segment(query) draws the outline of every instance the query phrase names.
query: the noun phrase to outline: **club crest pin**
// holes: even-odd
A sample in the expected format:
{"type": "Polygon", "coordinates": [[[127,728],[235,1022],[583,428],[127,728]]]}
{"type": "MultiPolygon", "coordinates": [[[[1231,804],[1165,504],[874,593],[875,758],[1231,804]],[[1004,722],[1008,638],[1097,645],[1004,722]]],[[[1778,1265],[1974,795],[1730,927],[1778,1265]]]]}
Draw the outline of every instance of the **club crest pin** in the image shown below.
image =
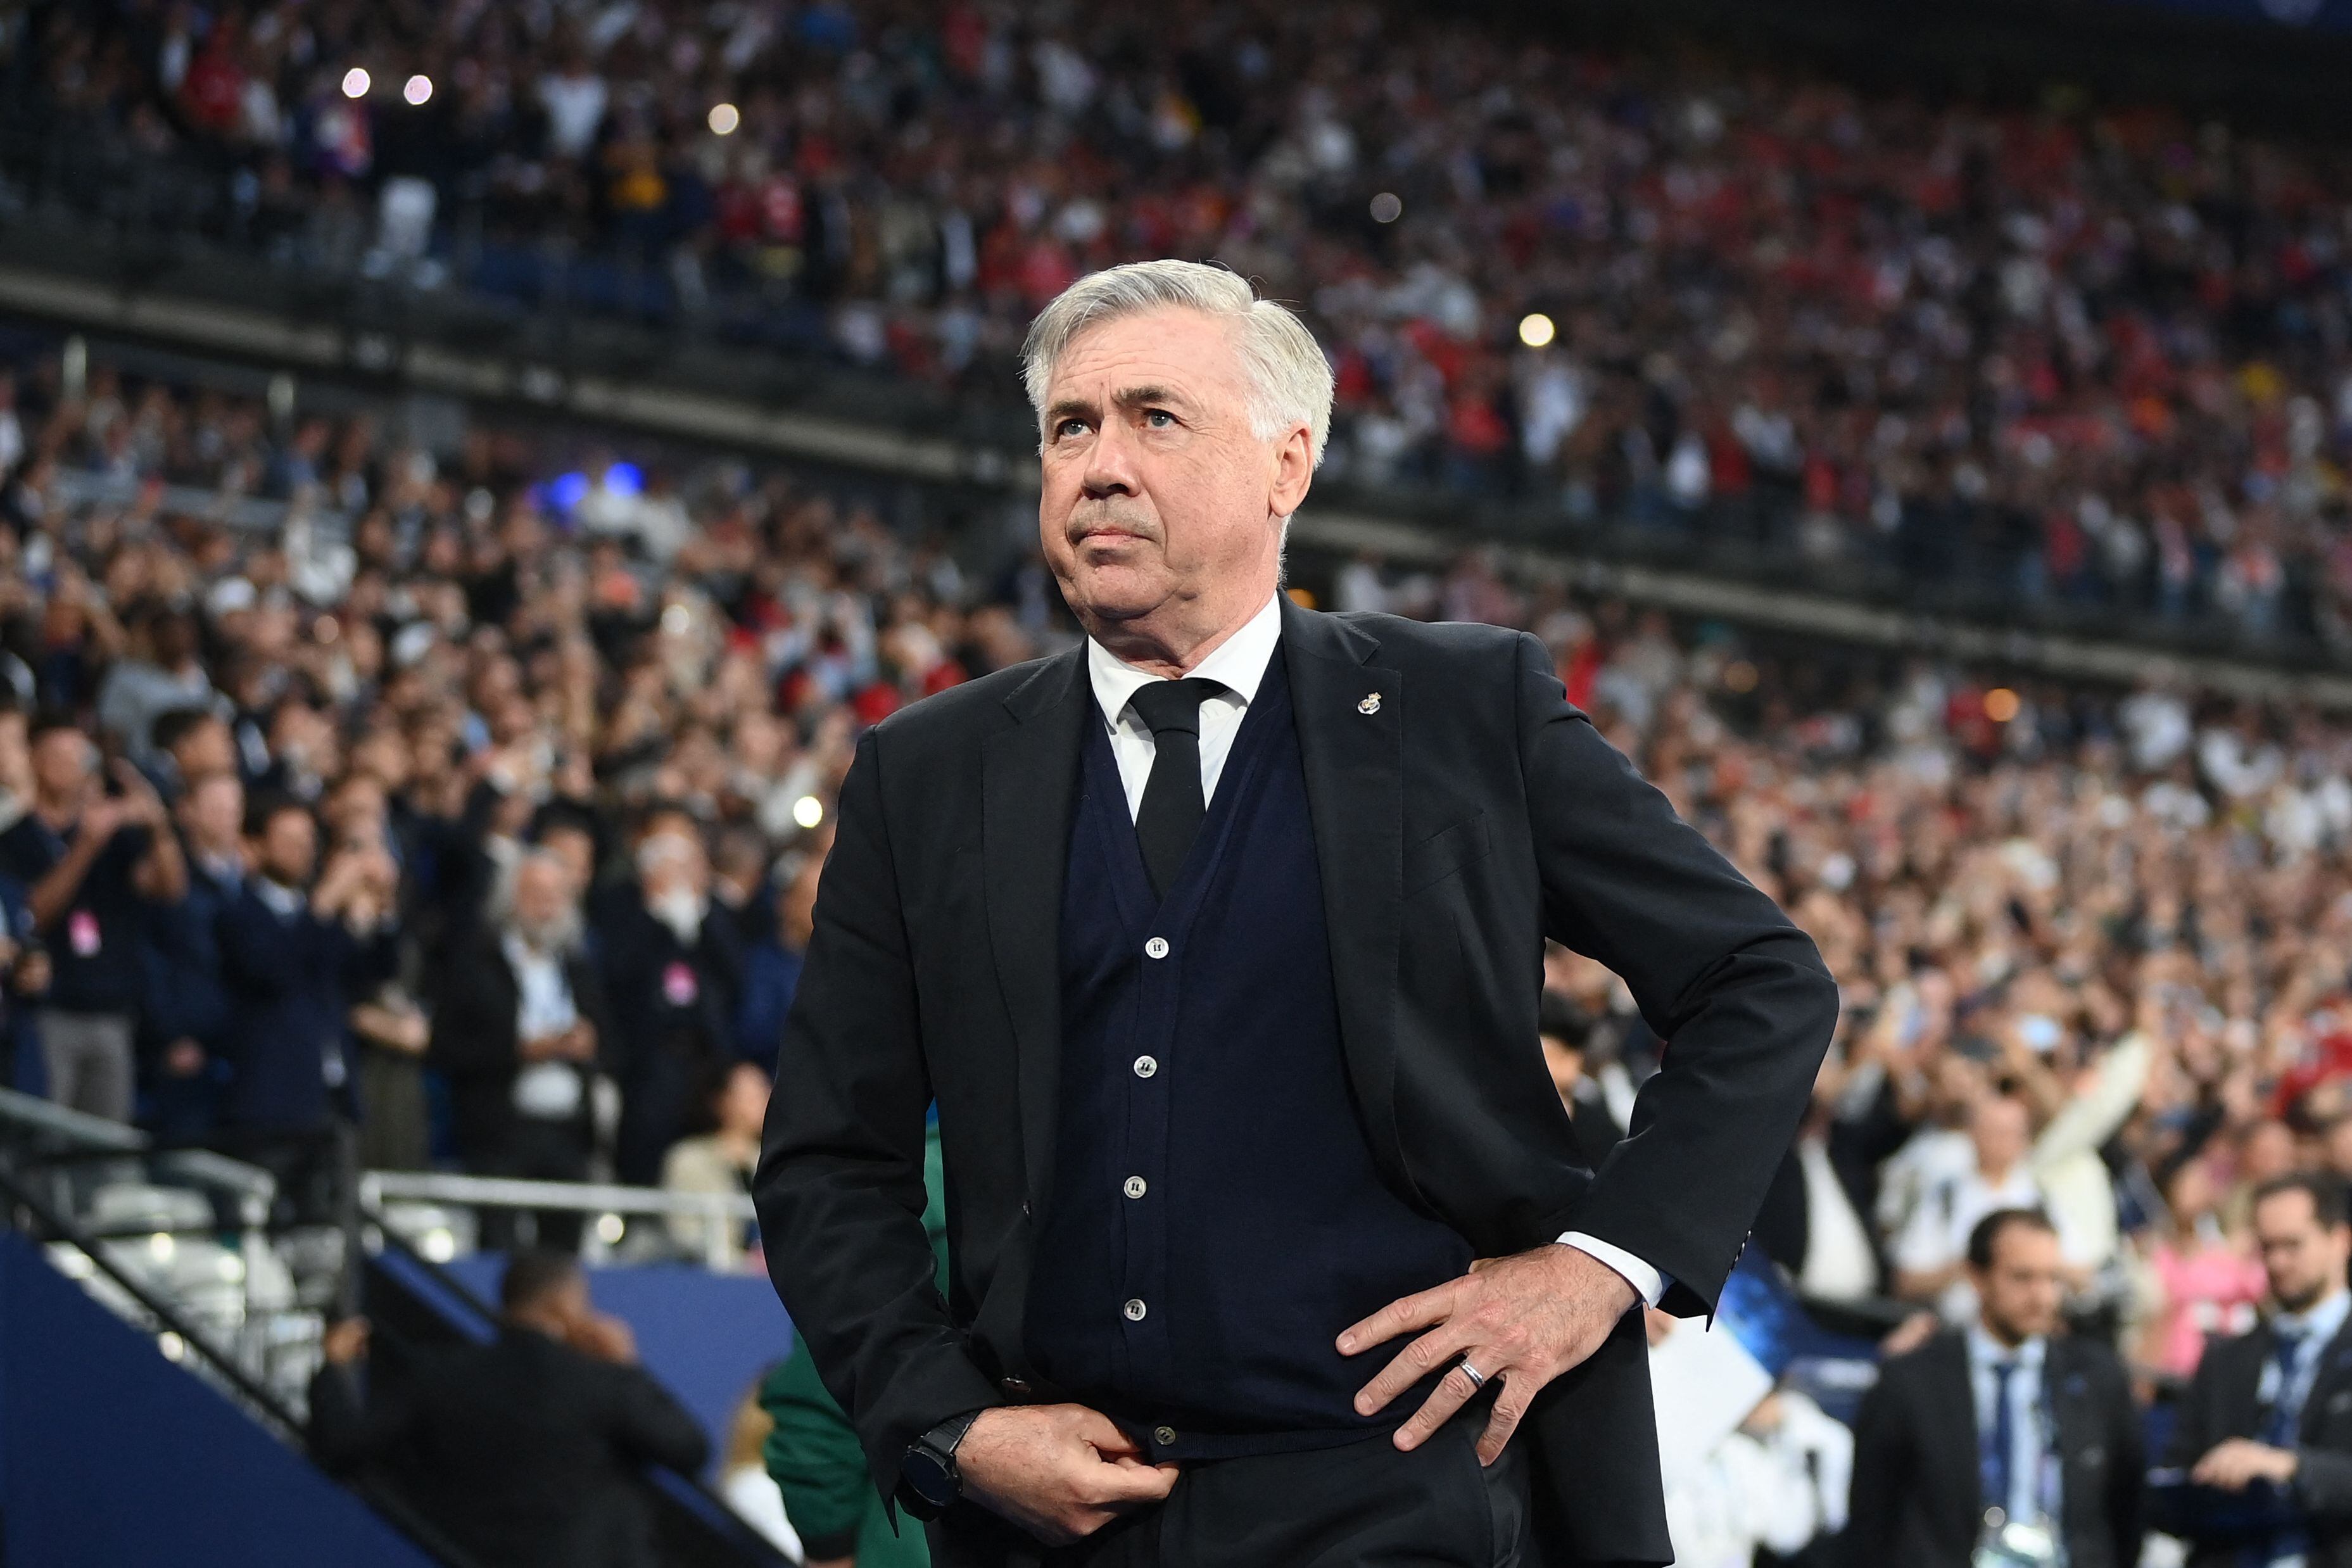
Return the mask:
{"type": "Polygon", "coordinates": [[[1376,714],[1380,710],[1381,704],[1381,695],[1377,690],[1364,696],[1356,706],[1360,713],[1367,715],[1376,714]]]}

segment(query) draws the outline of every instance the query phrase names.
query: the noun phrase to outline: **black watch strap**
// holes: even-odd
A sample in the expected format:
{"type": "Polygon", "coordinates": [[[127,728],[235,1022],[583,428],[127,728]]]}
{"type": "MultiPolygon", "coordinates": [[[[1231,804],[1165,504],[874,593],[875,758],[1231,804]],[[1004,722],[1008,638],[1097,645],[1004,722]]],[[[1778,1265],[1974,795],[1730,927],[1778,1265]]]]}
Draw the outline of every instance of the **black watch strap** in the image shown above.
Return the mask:
{"type": "Polygon", "coordinates": [[[942,1510],[951,1505],[961,1493],[961,1477],[955,1452],[982,1411],[975,1409],[944,1420],[918,1437],[907,1451],[901,1468],[905,1489],[928,1510],[942,1510]]]}

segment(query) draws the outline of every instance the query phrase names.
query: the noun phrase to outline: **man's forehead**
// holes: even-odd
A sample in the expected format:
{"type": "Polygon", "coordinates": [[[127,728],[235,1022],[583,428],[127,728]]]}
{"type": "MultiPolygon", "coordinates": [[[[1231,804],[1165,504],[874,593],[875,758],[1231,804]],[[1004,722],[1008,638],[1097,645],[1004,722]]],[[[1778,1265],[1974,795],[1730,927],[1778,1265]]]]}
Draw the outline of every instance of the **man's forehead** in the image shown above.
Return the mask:
{"type": "Polygon", "coordinates": [[[1199,311],[1171,307],[1113,319],[1085,329],[1066,348],[1055,363],[1048,399],[1113,397],[1129,388],[1149,385],[1202,395],[1221,388],[1237,378],[1240,367],[1228,325],[1199,311]]]}

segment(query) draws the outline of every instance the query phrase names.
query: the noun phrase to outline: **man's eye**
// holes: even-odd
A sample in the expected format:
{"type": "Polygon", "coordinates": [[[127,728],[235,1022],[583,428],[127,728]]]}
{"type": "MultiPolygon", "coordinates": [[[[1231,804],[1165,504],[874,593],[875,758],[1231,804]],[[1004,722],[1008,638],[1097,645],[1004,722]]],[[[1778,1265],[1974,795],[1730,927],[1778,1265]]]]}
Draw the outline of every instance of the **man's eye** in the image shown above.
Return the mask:
{"type": "Polygon", "coordinates": [[[1073,417],[1065,419],[1057,424],[1054,432],[1055,439],[1063,439],[1076,433],[1084,431],[1087,426],[1083,419],[1073,417]]]}
{"type": "Polygon", "coordinates": [[[1174,416],[1166,410],[1157,409],[1146,410],[1145,419],[1156,428],[1165,428],[1172,426],[1176,422],[1174,416]]]}

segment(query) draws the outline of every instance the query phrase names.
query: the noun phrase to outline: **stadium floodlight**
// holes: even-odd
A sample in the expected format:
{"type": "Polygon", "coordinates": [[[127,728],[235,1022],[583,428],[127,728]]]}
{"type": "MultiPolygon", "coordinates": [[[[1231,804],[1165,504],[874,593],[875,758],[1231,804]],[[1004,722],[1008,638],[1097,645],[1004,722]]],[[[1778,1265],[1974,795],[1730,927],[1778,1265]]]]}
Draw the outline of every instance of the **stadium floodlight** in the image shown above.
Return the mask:
{"type": "Polygon", "coordinates": [[[1528,313],[1520,320],[1517,330],[1519,341],[1526,346],[1532,349],[1539,349],[1549,345],[1556,338],[1556,324],[1549,315],[1539,311],[1528,313]]]}
{"type": "Polygon", "coordinates": [[[804,829],[815,829],[824,821],[824,807],[822,802],[813,795],[801,796],[793,806],[793,818],[798,826],[804,829]]]}
{"type": "Polygon", "coordinates": [[[1386,225],[1395,222],[1402,214],[1402,200],[1393,193],[1381,192],[1372,197],[1370,205],[1370,215],[1376,223],[1386,225]]]}
{"type": "Polygon", "coordinates": [[[617,1244],[625,1233],[625,1223],[619,1214],[607,1213],[600,1215],[594,1225],[598,1237],[608,1246],[617,1244]]]}
{"type": "Polygon", "coordinates": [[[736,106],[730,102],[721,101],[709,110],[708,122],[709,130],[715,134],[722,137],[733,133],[740,124],[740,114],[736,106]]]}
{"type": "Polygon", "coordinates": [[[403,98],[412,106],[422,106],[429,100],[433,93],[433,84],[428,77],[420,72],[408,78],[403,89],[403,98]]]}
{"type": "Polygon", "coordinates": [[[356,100],[364,98],[370,90],[371,83],[370,73],[362,67],[354,66],[349,68],[342,77],[341,85],[343,95],[348,99],[356,100]]]}

